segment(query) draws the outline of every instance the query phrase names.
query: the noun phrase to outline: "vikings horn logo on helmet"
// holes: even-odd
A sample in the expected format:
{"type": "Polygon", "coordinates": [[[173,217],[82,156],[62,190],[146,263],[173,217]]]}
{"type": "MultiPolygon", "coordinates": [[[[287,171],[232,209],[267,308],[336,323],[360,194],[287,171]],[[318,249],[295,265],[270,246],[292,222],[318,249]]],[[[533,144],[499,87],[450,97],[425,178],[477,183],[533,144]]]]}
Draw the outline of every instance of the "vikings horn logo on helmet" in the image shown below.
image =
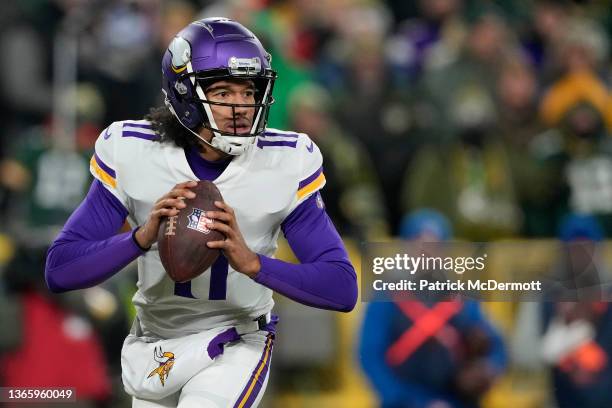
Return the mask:
{"type": "Polygon", "coordinates": [[[167,50],[172,54],[172,67],[175,73],[179,73],[185,70],[187,66],[191,59],[191,47],[188,41],[181,37],[176,36],[172,41],[167,50]]]}

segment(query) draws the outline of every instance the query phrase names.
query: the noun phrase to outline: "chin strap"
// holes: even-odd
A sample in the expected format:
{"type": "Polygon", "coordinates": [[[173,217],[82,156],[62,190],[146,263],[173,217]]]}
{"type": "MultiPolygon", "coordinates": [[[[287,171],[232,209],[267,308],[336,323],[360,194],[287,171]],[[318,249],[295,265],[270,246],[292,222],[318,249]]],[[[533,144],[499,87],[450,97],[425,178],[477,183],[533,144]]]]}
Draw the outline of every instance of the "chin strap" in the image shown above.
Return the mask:
{"type": "Polygon", "coordinates": [[[233,155],[239,155],[245,152],[249,144],[252,144],[255,138],[254,136],[247,137],[243,136],[237,136],[215,135],[212,139],[210,145],[228,154],[233,155]],[[248,139],[245,144],[245,139],[248,139]]]}

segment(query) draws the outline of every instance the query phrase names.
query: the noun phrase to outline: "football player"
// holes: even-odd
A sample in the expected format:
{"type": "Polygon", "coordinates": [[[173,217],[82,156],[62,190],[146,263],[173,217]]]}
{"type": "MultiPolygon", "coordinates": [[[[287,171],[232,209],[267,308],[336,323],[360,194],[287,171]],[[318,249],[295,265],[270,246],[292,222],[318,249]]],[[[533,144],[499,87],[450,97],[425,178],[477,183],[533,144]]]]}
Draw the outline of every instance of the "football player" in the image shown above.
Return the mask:
{"type": "Polygon", "coordinates": [[[163,84],[166,106],[155,110],[143,120],[114,122],[99,136],[90,165],[94,180],[86,198],[71,216],[49,250],[45,274],[49,288],[55,293],[95,286],[138,258],[138,290],[133,299],[138,314],[122,350],[123,383],[135,407],[257,407],[267,384],[276,320],[271,314],[273,290],[308,306],[346,312],[353,309],[357,296],[356,275],[340,237],[327,215],[319,191],[325,185],[320,151],[307,135],[266,128],[276,73],[271,68],[269,55],[251,32],[236,22],[220,18],[209,18],[192,23],[175,36],[162,60],[163,84]],[[225,198],[216,211],[208,211],[209,227],[221,231],[227,239],[208,243],[209,247],[222,249],[222,254],[207,272],[187,283],[175,283],[164,273],[156,243],[161,218],[168,216],[188,217],[182,198],[194,197],[195,180],[212,180],[225,198]],[[301,263],[297,265],[272,259],[281,230],[301,263]],[[132,231],[117,234],[126,219],[132,231]]]}

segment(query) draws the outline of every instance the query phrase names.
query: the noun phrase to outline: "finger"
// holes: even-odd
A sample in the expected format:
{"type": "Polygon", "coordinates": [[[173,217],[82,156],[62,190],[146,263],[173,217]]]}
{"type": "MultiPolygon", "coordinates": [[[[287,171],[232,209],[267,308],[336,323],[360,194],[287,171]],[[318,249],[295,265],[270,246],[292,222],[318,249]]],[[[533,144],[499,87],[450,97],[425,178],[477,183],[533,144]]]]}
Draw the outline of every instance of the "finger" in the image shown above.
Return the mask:
{"type": "Polygon", "coordinates": [[[218,211],[207,211],[206,213],[206,217],[212,219],[224,221],[224,222],[229,223],[233,220],[232,216],[226,212],[218,211]]]}
{"type": "Polygon", "coordinates": [[[212,249],[226,249],[228,244],[227,241],[211,241],[207,242],[207,247],[211,248],[212,249]]]}
{"type": "Polygon", "coordinates": [[[168,192],[158,199],[157,203],[158,203],[163,200],[170,198],[189,198],[191,199],[196,197],[195,193],[187,189],[174,189],[168,192]]]}
{"type": "Polygon", "coordinates": [[[192,199],[196,197],[196,194],[192,191],[186,188],[175,188],[168,193],[169,196],[174,197],[184,197],[192,199]]]}
{"type": "Polygon", "coordinates": [[[158,202],[155,206],[155,209],[166,208],[174,208],[181,209],[186,207],[186,205],[182,199],[176,198],[168,198],[158,202]]]}
{"type": "Polygon", "coordinates": [[[189,180],[175,185],[174,188],[175,189],[180,188],[178,189],[187,188],[192,188],[196,186],[197,184],[197,182],[192,180],[189,180]]]}
{"type": "Polygon", "coordinates": [[[210,223],[209,224],[208,222],[206,226],[210,229],[219,231],[225,235],[227,237],[233,237],[234,235],[234,230],[228,225],[222,222],[216,221],[210,223]]]}
{"type": "Polygon", "coordinates": [[[215,206],[216,206],[221,209],[232,215],[234,215],[234,211],[233,208],[226,204],[225,202],[221,201],[214,201],[215,206]]]}
{"type": "Polygon", "coordinates": [[[174,208],[162,208],[156,210],[151,213],[155,218],[159,219],[163,217],[169,217],[173,216],[178,215],[180,211],[178,209],[174,208]]]}

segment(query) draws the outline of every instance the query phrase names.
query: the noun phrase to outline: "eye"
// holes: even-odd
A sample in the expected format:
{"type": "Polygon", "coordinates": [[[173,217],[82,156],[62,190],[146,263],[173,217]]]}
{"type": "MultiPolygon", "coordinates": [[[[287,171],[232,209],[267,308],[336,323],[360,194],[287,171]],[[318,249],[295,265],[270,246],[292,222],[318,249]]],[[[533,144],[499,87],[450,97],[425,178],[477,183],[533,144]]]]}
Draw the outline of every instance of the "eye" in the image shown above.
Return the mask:
{"type": "Polygon", "coordinates": [[[218,96],[222,98],[225,98],[229,96],[229,92],[225,91],[221,91],[217,93],[217,97],[218,96]]]}

